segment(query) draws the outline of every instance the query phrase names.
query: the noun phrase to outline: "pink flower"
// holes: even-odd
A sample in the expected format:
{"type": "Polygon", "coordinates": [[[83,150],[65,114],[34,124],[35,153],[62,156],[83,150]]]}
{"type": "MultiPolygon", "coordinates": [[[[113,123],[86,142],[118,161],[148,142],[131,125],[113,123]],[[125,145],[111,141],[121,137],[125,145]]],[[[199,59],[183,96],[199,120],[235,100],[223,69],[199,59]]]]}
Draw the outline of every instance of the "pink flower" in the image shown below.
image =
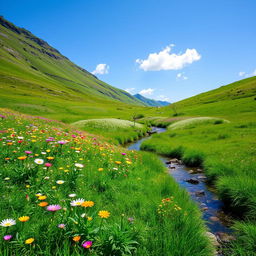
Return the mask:
{"type": "Polygon", "coordinates": [[[13,236],[11,235],[6,235],[2,238],[6,241],[10,240],[13,236]]]}
{"type": "Polygon", "coordinates": [[[64,224],[59,224],[58,226],[59,228],[64,229],[66,225],[64,224]]]}
{"type": "Polygon", "coordinates": [[[50,163],[45,163],[45,167],[51,167],[53,165],[50,163]]]}
{"type": "Polygon", "coordinates": [[[26,154],[32,154],[32,151],[25,151],[26,154]]]}
{"type": "Polygon", "coordinates": [[[66,141],[62,140],[57,142],[61,145],[63,145],[67,143],[67,141],[66,141]]]}
{"type": "Polygon", "coordinates": [[[49,205],[48,207],[47,205],[47,210],[50,211],[54,212],[59,210],[63,208],[59,205],[49,205]]]}
{"type": "Polygon", "coordinates": [[[126,153],[121,153],[122,155],[126,155],[126,153]]]}
{"type": "Polygon", "coordinates": [[[82,244],[83,247],[88,249],[89,248],[92,246],[92,241],[87,241],[82,244]]]}

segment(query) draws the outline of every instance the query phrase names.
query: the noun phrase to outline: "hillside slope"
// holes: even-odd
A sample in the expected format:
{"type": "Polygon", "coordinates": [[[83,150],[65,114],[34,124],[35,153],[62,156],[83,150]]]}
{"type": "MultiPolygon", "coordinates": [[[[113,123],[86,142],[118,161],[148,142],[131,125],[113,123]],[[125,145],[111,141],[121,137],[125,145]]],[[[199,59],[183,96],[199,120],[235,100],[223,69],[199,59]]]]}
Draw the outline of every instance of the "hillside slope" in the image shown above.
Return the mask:
{"type": "MultiPolygon", "coordinates": [[[[92,107],[97,103],[104,105],[114,105],[121,102],[128,104],[141,105],[144,104],[128,93],[124,91],[111,86],[105,83],[84,69],[76,65],[47,43],[26,30],[18,27],[1,17],[0,18],[0,83],[1,91],[0,100],[1,98],[0,106],[9,107],[29,113],[43,112],[47,114],[56,112],[56,109],[60,110],[64,105],[66,109],[61,112],[73,112],[78,115],[85,103],[92,107]],[[78,103],[78,107],[74,108],[78,103]]],[[[99,108],[91,111],[101,111],[99,108]]]]}
{"type": "Polygon", "coordinates": [[[134,94],[136,95],[132,95],[136,98],[148,106],[152,106],[157,107],[166,106],[170,104],[169,102],[165,101],[156,100],[147,98],[139,94],[134,94]]]}

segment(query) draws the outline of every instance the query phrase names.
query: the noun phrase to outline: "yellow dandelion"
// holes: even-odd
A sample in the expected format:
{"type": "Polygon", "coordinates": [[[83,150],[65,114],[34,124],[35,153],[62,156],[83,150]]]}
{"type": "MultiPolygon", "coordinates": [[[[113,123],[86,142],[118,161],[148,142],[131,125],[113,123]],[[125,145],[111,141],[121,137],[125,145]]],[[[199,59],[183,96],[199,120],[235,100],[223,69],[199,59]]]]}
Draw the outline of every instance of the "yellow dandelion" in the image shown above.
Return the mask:
{"type": "Polygon", "coordinates": [[[29,216],[24,216],[17,218],[20,219],[18,220],[22,222],[26,222],[31,218],[29,216]]]}
{"type": "Polygon", "coordinates": [[[105,169],[101,168],[98,168],[98,171],[103,171],[105,169]]]}
{"type": "Polygon", "coordinates": [[[35,239],[34,238],[30,238],[26,240],[25,243],[25,244],[29,244],[33,243],[35,239]]]}
{"type": "Polygon", "coordinates": [[[93,207],[94,206],[94,202],[92,201],[84,201],[81,205],[81,206],[86,207],[93,207]]]}
{"type": "Polygon", "coordinates": [[[110,214],[110,212],[109,211],[101,210],[103,211],[99,211],[98,216],[102,217],[100,218],[106,218],[104,219],[109,218],[110,214]]]}
{"type": "Polygon", "coordinates": [[[40,200],[44,200],[48,197],[46,196],[42,195],[37,198],[40,200]]]}

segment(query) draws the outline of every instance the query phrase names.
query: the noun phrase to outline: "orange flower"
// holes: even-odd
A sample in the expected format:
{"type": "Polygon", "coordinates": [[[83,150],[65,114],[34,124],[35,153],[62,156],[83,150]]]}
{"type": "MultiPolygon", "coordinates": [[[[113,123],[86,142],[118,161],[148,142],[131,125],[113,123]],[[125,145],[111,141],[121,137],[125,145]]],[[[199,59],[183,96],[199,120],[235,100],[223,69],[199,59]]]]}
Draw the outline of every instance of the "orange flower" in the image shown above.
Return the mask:
{"type": "Polygon", "coordinates": [[[75,236],[71,239],[76,242],[80,241],[81,237],[82,236],[75,236]]]}
{"type": "Polygon", "coordinates": [[[29,216],[21,216],[23,217],[19,217],[19,221],[24,222],[28,221],[30,218],[29,216]]]}
{"type": "Polygon", "coordinates": [[[81,206],[86,207],[90,207],[94,206],[94,202],[92,201],[84,201],[81,205],[81,206]]]}
{"type": "Polygon", "coordinates": [[[103,211],[99,211],[98,215],[102,218],[109,218],[110,214],[110,212],[109,211],[101,210],[103,211]]]}
{"type": "Polygon", "coordinates": [[[40,207],[44,207],[48,205],[48,202],[41,202],[38,204],[40,207]]]}
{"type": "Polygon", "coordinates": [[[121,161],[115,161],[116,164],[120,165],[121,163],[121,161]]]}
{"type": "Polygon", "coordinates": [[[26,156],[21,156],[17,158],[20,160],[24,160],[28,157],[26,156]]]}

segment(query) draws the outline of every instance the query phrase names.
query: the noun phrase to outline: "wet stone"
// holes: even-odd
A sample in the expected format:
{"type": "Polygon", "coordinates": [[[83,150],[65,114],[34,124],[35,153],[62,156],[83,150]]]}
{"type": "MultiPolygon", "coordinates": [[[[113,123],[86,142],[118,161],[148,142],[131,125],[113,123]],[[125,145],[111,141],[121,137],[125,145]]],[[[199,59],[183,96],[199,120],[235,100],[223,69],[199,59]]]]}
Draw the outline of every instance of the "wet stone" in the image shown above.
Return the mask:
{"type": "Polygon", "coordinates": [[[196,191],[195,194],[197,196],[204,196],[205,194],[204,190],[198,190],[200,191],[196,191]]]}
{"type": "Polygon", "coordinates": [[[193,178],[190,179],[186,180],[185,181],[189,183],[197,185],[195,184],[199,184],[199,181],[197,179],[193,178]]]}
{"type": "Polygon", "coordinates": [[[228,243],[236,239],[235,238],[235,237],[229,234],[222,232],[217,232],[216,235],[217,239],[221,242],[228,243]]]}
{"type": "Polygon", "coordinates": [[[211,221],[218,222],[219,220],[219,218],[215,216],[213,216],[209,218],[211,221]]]}

